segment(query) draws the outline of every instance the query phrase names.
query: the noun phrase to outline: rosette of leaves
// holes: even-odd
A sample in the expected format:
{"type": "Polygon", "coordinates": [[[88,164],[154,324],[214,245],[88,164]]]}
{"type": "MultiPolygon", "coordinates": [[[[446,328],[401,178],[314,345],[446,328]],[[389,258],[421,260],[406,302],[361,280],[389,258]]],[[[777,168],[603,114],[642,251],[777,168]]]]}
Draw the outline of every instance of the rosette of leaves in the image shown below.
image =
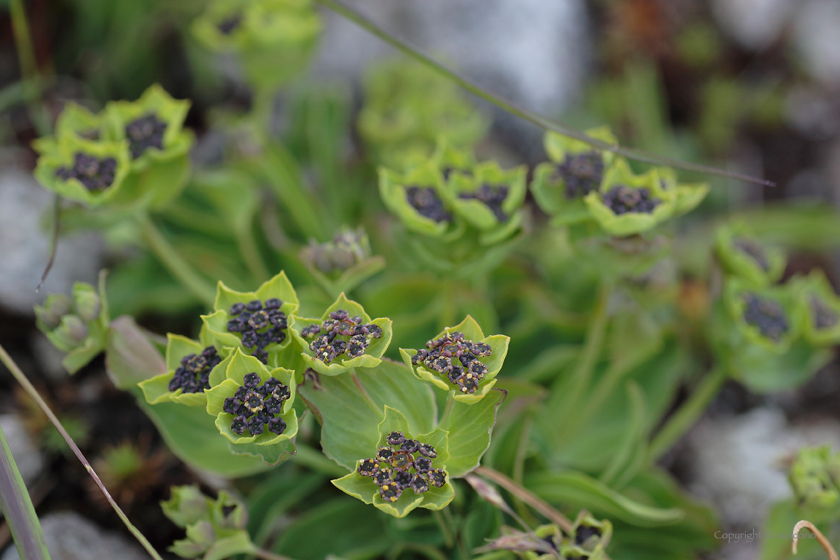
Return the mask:
{"type": "Polygon", "coordinates": [[[132,188],[127,184],[131,168],[127,142],[121,141],[97,141],[85,139],[75,135],[67,134],[56,139],[51,146],[41,145],[41,149],[45,150],[39,158],[34,174],[35,178],[46,188],[65,198],[81,203],[89,207],[100,206],[120,199],[132,188]]]}
{"type": "Polygon", "coordinates": [[[138,100],[132,102],[124,101],[111,102],[106,107],[112,137],[127,141],[131,160],[131,181],[136,182],[137,198],[158,208],[178,196],[186,184],[190,170],[189,152],[194,142],[194,134],[182,127],[190,105],[189,100],[174,100],[160,85],[156,84],[147,89],[138,100]]]}
{"type": "Polygon", "coordinates": [[[61,362],[71,375],[86,365],[106,347],[109,321],[110,322],[104,283],[105,273],[100,274],[98,289],[89,284],[83,283],[74,284],[71,299],[61,294],[50,294],[42,306],[35,306],[36,322],[38,327],[57,348],[67,353],[61,362]]]}
{"type": "Polygon", "coordinates": [[[471,316],[467,316],[461,323],[453,327],[447,327],[434,338],[426,343],[426,347],[420,350],[400,348],[400,353],[404,361],[417,378],[447,392],[458,402],[466,404],[475,404],[487,395],[496,383],[496,377],[501,369],[507,354],[510,338],[504,335],[485,336],[480,326],[471,316]]]}
{"type": "Polygon", "coordinates": [[[54,135],[36,139],[32,144],[34,149],[41,155],[58,152],[59,139],[69,136],[96,142],[108,139],[109,132],[107,124],[108,117],[106,112],[94,113],[85,107],[70,101],[63,108],[56,122],[54,135]]]}
{"type": "MultiPolygon", "coordinates": [[[[597,150],[588,144],[553,132],[547,132],[544,138],[544,147],[551,161],[540,164],[535,168],[531,186],[534,197],[539,207],[553,218],[552,223],[556,225],[567,225],[589,220],[591,215],[583,200],[590,192],[597,192],[602,186],[606,172],[615,158],[612,152],[597,150]]],[[[618,141],[606,126],[587,130],[586,134],[602,141],[617,145],[618,141]]]]}
{"type": "Polygon", "coordinates": [[[170,500],[161,502],[163,513],[179,527],[186,529],[186,539],[175,541],[169,550],[183,558],[196,558],[200,557],[204,560],[222,560],[238,554],[252,554],[256,549],[246,529],[248,515],[243,505],[224,490],[220,491],[217,498],[213,500],[202,493],[196,485],[188,486],[172,487],[170,500]]]}
{"type": "Polygon", "coordinates": [[[668,182],[662,180],[662,171],[654,169],[640,175],[634,174],[626,160],[617,158],[605,173],[600,190],[590,192],[584,197],[584,201],[591,215],[604,231],[614,236],[623,237],[639,234],[652,229],[669,218],[689,211],[701,202],[708,190],[706,185],[683,186],[679,189],[674,185],[669,186],[668,182]]]}
{"type": "Polygon", "coordinates": [[[296,394],[295,372],[284,368],[270,369],[255,357],[244,355],[240,349],[236,349],[225,367],[215,367],[211,373],[210,380],[211,389],[205,391],[207,402],[206,409],[209,414],[216,417],[215,423],[220,433],[229,440],[228,448],[234,453],[260,456],[264,462],[273,465],[291,457],[295,452],[294,439],[298,430],[298,418],[293,406],[296,394]]]}
{"type": "Polygon", "coordinates": [[[209,4],[205,11],[193,24],[193,34],[206,49],[215,52],[233,52],[239,56],[249,82],[257,89],[264,90],[276,88],[301,71],[307,63],[315,47],[322,25],[320,18],[309,0],[217,0],[209,4]]]}
{"type": "Polygon", "coordinates": [[[473,106],[456,86],[424,66],[407,62],[401,59],[384,62],[370,68],[364,82],[364,105],[359,115],[357,124],[360,135],[375,153],[380,163],[399,169],[405,169],[406,165],[431,156],[440,137],[445,138],[450,144],[461,147],[471,146],[484,136],[489,126],[489,121],[473,106]]]}
{"type": "Polygon", "coordinates": [[[758,286],[765,286],[776,283],[781,277],[786,265],[786,259],[783,251],[773,247],[765,246],[756,240],[749,228],[742,224],[736,223],[718,228],[715,235],[715,248],[719,261],[727,273],[743,279],[753,285],[758,286]]]}
{"type": "Polygon", "coordinates": [[[201,317],[206,330],[207,342],[218,348],[240,348],[243,352],[257,356],[264,364],[279,365],[279,355],[291,343],[288,334],[288,319],[298,308],[298,298],[293,287],[284,272],[280,273],[260,286],[255,292],[238,292],[230,289],[219,281],[213,313],[201,317]]]}
{"type": "Polygon", "coordinates": [[[455,494],[446,466],[449,455],[448,432],[438,428],[427,434],[410,434],[407,418],[398,410],[385,406],[385,415],[378,427],[379,437],[377,448],[370,449],[368,457],[358,457],[355,471],[331,482],[342,491],[395,517],[402,518],[418,507],[433,510],[441,510],[451,502],[455,494]]]}
{"type": "Polygon", "coordinates": [[[313,241],[301,253],[301,258],[315,279],[328,293],[333,294],[350,291],[367,279],[384,269],[385,261],[383,257],[372,255],[368,236],[362,227],[355,229],[344,227],[335,234],[332,241],[318,244],[313,241]]]}
{"type": "Polygon", "coordinates": [[[804,336],[810,343],[816,346],[832,346],[840,342],[840,300],[823,272],[819,270],[814,270],[807,277],[791,280],[798,287],[802,304],[805,309],[804,336]]]}
{"type": "Polygon", "coordinates": [[[306,365],[321,374],[331,376],[339,375],[357,368],[372,368],[380,364],[392,338],[392,321],[387,318],[372,319],[358,302],[350,300],[342,293],[320,318],[306,318],[293,315],[289,323],[289,331],[303,350],[301,355],[306,365]]]}
{"type": "Polygon", "coordinates": [[[459,157],[444,149],[447,153],[436,162],[444,178],[446,187],[443,192],[453,210],[469,224],[481,232],[480,241],[481,245],[490,245],[507,239],[520,228],[523,218],[522,205],[525,197],[527,168],[522,166],[509,170],[503,170],[496,161],[483,162],[464,168],[472,158],[466,155],[459,157]]]}
{"type": "Polygon", "coordinates": [[[221,351],[207,341],[206,333],[202,331],[199,342],[180,335],[169,333],[165,357],[167,372],[143,381],[139,385],[147,402],[152,405],[164,402],[173,402],[193,406],[206,407],[207,401],[205,391],[211,388],[210,375],[215,368],[225,370],[232,357],[223,357],[221,351]]]}
{"type": "Polygon", "coordinates": [[[830,463],[837,464],[837,458],[832,456],[830,445],[811,448],[801,448],[789,471],[789,479],[797,504],[804,509],[813,511],[819,515],[824,515],[829,511],[835,512],[840,511],[840,497],[837,486],[837,480],[833,478],[829,470],[830,463]]]}

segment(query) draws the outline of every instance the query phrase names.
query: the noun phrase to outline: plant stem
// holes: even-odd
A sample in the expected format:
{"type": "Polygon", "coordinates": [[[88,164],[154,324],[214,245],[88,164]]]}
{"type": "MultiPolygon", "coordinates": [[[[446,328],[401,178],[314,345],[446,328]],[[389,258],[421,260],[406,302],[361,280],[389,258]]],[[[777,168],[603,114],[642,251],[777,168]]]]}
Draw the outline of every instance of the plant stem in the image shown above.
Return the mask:
{"type": "Polygon", "coordinates": [[[259,558],[266,560],[291,560],[289,557],[280,555],[258,547],[254,549],[253,554],[259,558]]]}
{"type": "Polygon", "coordinates": [[[296,442],[296,453],[294,457],[294,461],[309,468],[314,471],[331,476],[343,476],[347,474],[347,470],[338,465],[317,450],[307,445],[300,442],[296,442]]]}
{"type": "Polygon", "coordinates": [[[354,382],[363,398],[369,407],[380,419],[384,418],[384,413],[382,409],[378,407],[362,384],[355,370],[353,370],[352,377],[354,382]]]}
{"type": "MultiPolygon", "coordinates": [[[[517,447],[513,469],[513,479],[516,484],[522,485],[524,476],[524,467],[525,457],[530,439],[530,433],[533,421],[533,415],[529,411],[524,417],[522,430],[517,447]]],[[[527,524],[528,528],[536,524],[531,512],[527,509],[523,501],[518,496],[513,495],[514,504],[519,514],[527,524]]]]}
{"type": "Polygon", "coordinates": [[[573,523],[561,513],[557,511],[547,503],[519,484],[518,484],[503,474],[488,467],[480,466],[475,469],[474,473],[491,480],[504,488],[509,492],[526,503],[564,531],[568,533],[572,531],[573,523]]]}
{"type": "Polygon", "coordinates": [[[506,99],[481,87],[471,80],[461,76],[402,40],[394,36],[357,11],[338,0],[316,0],[316,1],[355,23],[380,39],[481,98],[537,126],[580,141],[601,150],[615,153],[634,160],[656,165],[664,165],[690,171],[733,178],[752,183],[768,186],[775,186],[773,182],[738,173],[694,163],[680,161],[640,150],[625,148],[599,140],[568,126],[554,122],[536,113],[521,107],[506,99]]]}
{"type": "Polygon", "coordinates": [[[47,263],[35,291],[37,294],[43,285],[53,265],[57,251],[59,238],[61,211],[61,197],[56,193],[53,201],[51,227],[50,251],[47,263]]]}
{"type": "Polygon", "coordinates": [[[38,393],[22,371],[0,344],[0,361],[5,365],[31,398],[35,401],[59,432],[62,437],[85,468],[107,500],[125,525],[132,534],[141,544],[151,556],[157,560],[163,560],[142,534],[131,522],[110,494],[86,458],[55,415],[38,393]]]}
{"type": "Polygon", "coordinates": [[[573,432],[588,422],[604,403],[612,394],[619,381],[624,377],[628,370],[625,366],[618,366],[614,363],[609,367],[591,395],[585,399],[585,407],[579,414],[574,417],[570,418],[570,427],[567,431],[573,432]]]}
{"type": "Polygon", "coordinates": [[[454,395],[454,391],[450,391],[447,395],[447,399],[444,411],[438,423],[438,426],[443,426],[447,424],[450,418],[455,402],[454,395]]]}
{"type": "Polygon", "coordinates": [[[29,560],[49,560],[50,557],[41,526],[34,508],[33,504],[2,430],[0,428],[0,507],[11,532],[20,557],[29,560]]]}
{"type": "MultiPolygon", "coordinates": [[[[798,535],[802,529],[806,528],[815,535],[819,543],[829,558],[829,560],[838,560],[838,555],[829,541],[810,521],[802,520],[797,522],[793,530],[793,535],[798,535]]],[[[798,538],[794,538],[792,541],[792,552],[795,556],[797,554],[798,538]]]]}
{"type": "Polygon", "coordinates": [[[650,445],[648,454],[649,462],[653,463],[663,454],[691,428],[717,393],[727,376],[727,369],[718,365],[705,377],[685,404],[668,419],[666,423],[653,439],[650,445]]]}
{"type": "Polygon", "coordinates": [[[10,0],[9,5],[13,32],[21,73],[27,108],[32,123],[40,136],[50,135],[51,129],[49,119],[40,103],[41,83],[35,55],[23,0],[10,0]]]}
{"type": "Polygon", "coordinates": [[[248,230],[237,233],[237,240],[241,254],[246,265],[256,281],[261,284],[271,277],[270,273],[260,252],[249,223],[248,230]]]}
{"type": "Polygon", "coordinates": [[[444,518],[442,513],[438,510],[434,510],[433,515],[438,524],[442,534],[443,534],[447,548],[452,548],[455,544],[455,536],[453,530],[449,526],[444,518]]]}
{"type": "Polygon", "coordinates": [[[178,253],[156,226],[147,214],[141,214],[139,218],[143,237],[145,241],[161,262],[177,280],[204,304],[211,308],[214,304],[215,300],[215,291],[212,285],[195,271],[178,253]]]}

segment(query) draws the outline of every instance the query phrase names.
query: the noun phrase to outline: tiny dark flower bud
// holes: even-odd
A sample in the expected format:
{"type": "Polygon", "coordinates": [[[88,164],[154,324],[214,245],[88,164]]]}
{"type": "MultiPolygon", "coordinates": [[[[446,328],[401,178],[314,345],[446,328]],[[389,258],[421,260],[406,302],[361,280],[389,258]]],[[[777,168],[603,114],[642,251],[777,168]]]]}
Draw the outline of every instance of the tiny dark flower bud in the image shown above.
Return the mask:
{"type": "Polygon", "coordinates": [[[458,380],[462,377],[464,373],[464,369],[459,366],[453,366],[447,375],[448,380],[454,385],[458,383],[458,380]]]}
{"type": "Polygon", "coordinates": [[[278,414],[282,412],[282,402],[276,399],[272,396],[268,396],[264,401],[265,410],[272,414],[278,414]]]}
{"type": "Polygon", "coordinates": [[[271,393],[272,397],[276,399],[282,403],[289,399],[291,395],[291,392],[289,387],[281,383],[275,387],[271,393]]]}
{"type": "Polygon", "coordinates": [[[249,433],[253,436],[259,435],[263,433],[265,423],[264,419],[260,416],[255,416],[250,419],[248,426],[249,433]]]}
{"type": "Polygon", "coordinates": [[[172,379],[170,381],[168,385],[168,390],[173,392],[180,388],[182,382],[178,375],[174,375],[172,379]]]}
{"type": "Polygon", "coordinates": [[[488,344],[480,342],[472,342],[468,344],[471,353],[478,357],[486,357],[492,355],[492,349],[488,344]]]}
{"type": "Polygon", "coordinates": [[[483,378],[487,373],[489,371],[486,365],[481,362],[477,360],[472,361],[468,368],[468,372],[474,376],[479,380],[483,379],[483,378]]]}
{"type": "Polygon", "coordinates": [[[408,470],[398,470],[393,473],[393,483],[397,485],[402,489],[408,488],[414,477],[408,470]]]}
{"type": "Polygon", "coordinates": [[[576,544],[580,546],[584,544],[589,538],[594,537],[601,537],[601,532],[598,528],[590,526],[585,526],[581,525],[576,530],[574,539],[576,544]]]}
{"type": "Polygon", "coordinates": [[[268,313],[264,310],[259,310],[254,312],[248,320],[248,325],[255,330],[259,330],[268,327],[270,323],[268,313]]]}
{"type": "Polygon", "coordinates": [[[382,328],[375,324],[368,324],[364,326],[367,332],[366,334],[372,338],[381,338],[382,334],[382,328]]]}
{"type": "Polygon", "coordinates": [[[401,450],[412,454],[418,451],[419,447],[419,442],[413,439],[407,439],[401,446],[401,450]]]}
{"type": "Polygon", "coordinates": [[[246,309],[249,311],[253,312],[258,311],[262,309],[262,302],[258,299],[256,299],[251,301],[246,305],[246,309]]]}
{"type": "Polygon", "coordinates": [[[235,416],[240,414],[240,410],[242,406],[242,402],[234,397],[226,398],[223,405],[223,410],[224,412],[235,416]]]}
{"type": "Polygon", "coordinates": [[[659,199],[652,197],[649,189],[643,188],[636,189],[623,185],[616,185],[608,192],[603,197],[603,203],[617,215],[621,215],[627,213],[645,213],[650,214],[662,202],[659,199]]]}
{"type": "Polygon", "coordinates": [[[262,396],[256,391],[252,390],[247,393],[243,402],[243,407],[251,414],[256,414],[264,409],[264,401],[262,396]]]}
{"type": "Polygon", "coordinates": [[[280,435],[284,432],[287,426],[285,421],[281,417],[276,417],[269,420],[268,425],[268,430],[273,433],[280,435]]]}
{"type": "Polygon", "coordinates": [[[393,483],[386,483],[381,486],[380,491],[380,496],[384,501],[393,503],[398,500],[401,495],[402,490],[397,484],[393,483]]]}
{"type": "Polygon", "coordinates": [[[461,392],[467,394],[471,394],[475,392],[478,387],[479,379],[471,373],[467,373],[462,376],[458,381],[458,386],[461,392]]]}
{"type": "Polygon", "coordinates": [[[388,434],[386,440],[388,444],[394,446],[399,445],[406,441],[406,439],[403,433],[398,431],[395,431],[388,434]]]}
{"type": "Polygon", "coordinates": [[[462,199],[475,199],[485,204],[494,214],[497,220],[501,222],[506,221],[508,217],[502,208],[502,204],[507,197],[509,190],[506,186],[491,186],[483,183],[474,193],[463,193],[458,196],[462,199]]]}
{"type": "Polygon", "coordinates": [[[232,422],[231,428],[233,432],[239,435],[243,435],[248,428],[248,421],[245,417],[240,415],[234,418],[232,422]]]}
{"type": "Polygon", "coordinates": [[[441,374],[445,375],[449,373],[452,368],[452,364],[450,359],[442,356],[434,358],[427,359],[425,364],[435,371],[441,374]]]}
{"type": "Polygon", "coordinates": [[[428,479],[422,473],[417,473],[413,478],[409,486],[416,494],[420,494],[426,492],[430,489],[428,479]]]}
{"type": "Polygon", "coordinates": [[[359,325],[362,323],[363,319],[362,317],[357,315],[351,318],[351,321],[357,325],[359,325]]]}
{"type": "Polygon", "coordinates": [[[393,468],[399,470],[407,469],[411,467],[413,463],[411,454],[405,451],[396,451],[392,457],[390,463],[393,468]]]}
{"type": "Polygon", "coordinates": [[[125,132],[128,140],[132,157],[137,160],[148,148],[155,148],[159,150],[163,150],[163,137],[167,124],[159,119],[155,114],[148,114],[133,121],[125,126],[125,132]]]}
{"type": "Polygon", "coordinates": [[[239,28],[241,24],[242,20],[242,15],[236,14],[220,22],[217,27],[220,32],[224,35],[229,35],[239,28]]]}
{"type": "Polygon", "coordinates": [[[408,202],[419,214],[436,222],[440,223],[452,221],[452,215],[444,209],[443,202],[433,188],[413,186],[409,186],[406,190],[406,198],[408,202]]]}
{"type": "Polygon", "coordinates": [[[809,299],[809,303],[812,315],[813,327],[818,330],[829,329],[833,328],[837,324],[840,319],[836,313],[818,297],[812,295],[809,299]]]}
{"type": "Polygon", "coordinates": [[[260,376],[256,373],[252,373],[245,374],[243,381],[243,385],[248,388],[254,389],[258,387],[261,383],[260,376]]]}
{"type": "Polygon", "coordinates": [[[359,461],[357,469],[360,475],[364,476],[371,477],[375,475],[379,468],[379,464],[374,458],[370,458],[359,461]]]}
{"type": "Polygon", "coordinates": [[[432,467],[432,462],[430,458],[424,457],[418,457],[414,462],[414,467],[417,472],[422,473],[426,473],[430,471],[432,467]]]}
{"type": "Polygon", "coordinates": [[[562,179],[565,185],[566,199],[580,198],[599,188],[603,177],[603,161],[600,155],[596,150],[579,154],[567,156],[565,161],[556,167],[555,178],[562,179]]]}
{"type": "Polygon", "coordinates": [[[367,339],[364,335],[353,335],[351,338],[347,346],[347,354],[352,357],[358,357],[364,355],[369,343],[367,339]]]}
{"type": "Polygon", "coordinates": [[[267,364],[268,356],[268,354],[264,349],[260,348],[256,350],[255,350],[253,354],[252,355],[264,364],[267,364]]]}
{"type": "Polygon", "coordinates": [[[386,446],[382,446],[378,448],[378,449],[376,458],[381,461],[389,462],[393,455],[395,451],[391,448],[386,446]]]}
{"type": "Polygon", "coordinates": [[[411,360],[413,365],[418,365],[424,361],[428,356],[428,351],[424,349],[420,349],[414,356],[413,355],[411,360]]]}
{"type": "Polygon", "coordinates": [[[283,304],[282,300],[275,298],[270,298],[265,301],[265,308],[270,310],[277,309],[279,310],[283,304]]]}
{"type": "Polygon", "coordinates": [[[424,456],[432,459],[437,457],[437,453],[435,448],[431,445],[426,443],[421,443],[418,449],[419,453],[424,456]]]}
{"type": "Polygon", "coordinates": [[[389,467],[384,465],[380,465],[378,469],[374,475],[373,474],[374,481],[377,485],[381,486],[384,484],[389,484],[393,482],[393,470],[389,467]]]}
{"type": "Polygon", "coordinates": [[[232,333],[236,333],[241,332],[242,328],[242,322],[238,319],[232,319],[227,322],[227,330],[232,333]]]}
{"type": "Polygon", "coordinates": [[[435,468],[429,471],[428,476],[431,483],[436,487],[441,487],[445,485],[446,481],[446,470],[435,468]]]}
{"type": "Polygon", "coordinates": [[[769,299],[759,297],[754,294],[746,294],[744,298],[746,302],[746,307],[744,311],[744,321],[757,328],[762,335],[776,342],[780,341],[790,328],[788,320],[784,310],[778,303],[769,299]]]}
{"type": "Polygon", "coordinates": [[[242,333],[242,344],[247,348],[252,348],[256,347],[259,341],[259,337],[257,333],[251,330],[242,333]]]}
{"type": "Polygon", "coordinates": [[[238,302],[240,303],[235,303],[231,305],[229,312],[230,316],[235,316],[240,314],[244,311],[246,307],[244,303],[238,302]]]}
{"type": "Polygon", "coordinates": [[[248,392],[248,389],[240,386],[237,390],[234,395],[234,398],[238,399],[242,402],[245,398],[245,396],[248,392]]]}

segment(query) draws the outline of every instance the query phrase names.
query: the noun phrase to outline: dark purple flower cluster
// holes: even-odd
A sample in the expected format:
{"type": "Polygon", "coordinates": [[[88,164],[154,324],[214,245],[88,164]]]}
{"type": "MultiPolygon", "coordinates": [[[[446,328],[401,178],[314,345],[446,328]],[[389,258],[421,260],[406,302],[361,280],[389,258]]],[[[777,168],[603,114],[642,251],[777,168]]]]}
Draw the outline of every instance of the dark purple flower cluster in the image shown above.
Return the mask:
{"type": "Polygon", "coordinates": [[[617,215],[622,215],[628,213],[645,213],[650,214],[662,202],[659,199],[652,197],[649,189],[645,188],[634,188],[623,185],[616,185],[610,191],[603,195],[603,203],[617,215]]]}
{"type": "Polygon", "coordinates": [[[459,332],[453,332],[436,339],[426,342],[426,349],[420,349],[412,358],[412,364],[421,365],[445,377],[452,385],[456,385],[462,393],[471,394],[477,390],[479,383],[488,372],[488,368],[478,358],[491,356],[492,352],[491,347],[485,343],[472,341],[464,338],[463,334],[459,332]],[[458,360],[460,365],[454,361],[458,360]]]}
{"type": "Polygon", "coordinates": [[[575,531],[574,538],[575,544],[579,546],[583,545],[586,541],[592,537],[596,537],[597,538],[601,537],[602,533],[600,529],[596,527],[591,526],[581,525],[575,531]]]}
{"type": "Polygon", "coordinates": [[[280,416],[283,405],[290,397],[291,393],[289,387],[273,377],[268,378],[264,383],[260,384],[260,376],[256,373],[249,373],[244,376],[244,385],[239,388],[233,397],[225,399],[223,406],[223,411],[234,416],[231,425],[232,431],[239,435],[244,435],[246,431],[253,436],[262,434],[266,428],[271,432],[280,435],[286,430],[286,424],[280,416]]]}
{"type": "Polygon", "coordinates": [[[117,168],[117,163],[116,159],[112,157],[98,158],[92,155],[81,153],[76,153],[73,166],[70,168],[63,166],[56,170],[55,175],[59,178],[65,181],[74,178],[78,180],[90,191],[102,191],[113,184],[117,168]]]}
{"type": "Polygon", "coordinates": [[[310,339],[317,336],[309,345],[309,349],[315,353],[315,357],[323,362],[328,364],[342,354],[346,354],[352,358],[363,356],[372,339],[382,337],[382,330],[376,323],[364,324],[361,316],[350,317],[348,311],[340,309],[330,313],[329,318],[319,325],[313,324],[302,329],[301,334],[304,338],[310,339]]]}
{"type": "Polygon", "coordinates": [[[380,497],[387,502],[396,502],[404,490],[411,489],[417,495],[429,490],[432,485],[439,488],[446,484],[447,472],[443,469],[432,467],[432,460],[438,456],[434,446],[406,438],[402,432],[394,431],[385,438],[388,445],[379,447],[376,457],[359,461],[357,471],[362,476],[371,477],[380,489],[380,497]]]}
{"type": "Polygon", "coordinates": [[[435,189],[428,187],[409,186],[406,190],[406,197],[409,204],[421,215],[434,221],[439,223],[452,221],[452,217],[450,213],[446,211],[442,202],[435,189]]]}
{"type": "Polygon", "coordinates": [[[276,298],[271,298],[263,302],[257,299],[246,303],[237,303],[230,306],[229,313],[233,318],[228,321],[227,326],[228,332],[241,334],[243,346],[249,349],[254,349],[252,355],[267,364],[268,353],[265,349],[268,345],[282,342],[286,339],[287,317],[281,309],[283,302],[276,298]]]}
{"type": "Polygon", "coordinates": [[[837,313],[828,306],[825,302],[815,295],[811,295],[809,299],[809,304],[814,328],[818,330],[830,329],[837,325],[840,318],[837,313]]]}
{"type": "Polygon", "coordinates": [[[603,177],[604,166],[601,154],[595,151],[591,151],[567,156],[564,162],[556,167],[555,179],[561,179],[565,186],[565,194],[567,199],[573,199],[582,197],[593,191],[597,191],[600,187],[603,177]]]}
{"type": "Polygon", "coordinates": [[[736,239],[733,243],[734,247],[747,255],[765,272],[769,271],[770,265],[765,249],[760,244],[748,239],[736,239]]]}
{"type": "Polygon", "coordinates": [[[508,215],[503,211],[502,206],[509,193],[509,188],[506,186],[491,186],[483,183],[474,193],[463,193],[458,196],[462,199],[476,199],[485,204],[492,211],[499,222],[503,222],[508,219],[508,215]]]}
{"type": "Polygon", "coordinates": [[[125,132],[129,142],[129,148],[133,159],[138,159],[148,148],[155,148],[159,150],[163,150],[163,136],[168,124],[158,119],[157,115],[150,113],[131,122],[125,128],[125,132]]]}
{"type": "Polygon", "coordinates": [[[214,346],[207,346],[200,355],[191,354],[181,358],[181,366],[175,370],[173,378],[169,382],[168,389],[173,392],[180,388],[183,393],[198,393],[210,388],[209,377],[211,370],[222,361],[214,346]]]}
{"type": "Polygon", "coordinates": [[[230,16],[217,25],[218,29],[223,35],[229,35],[239,28],[241,24],[243,19],[241,14],[235,14],[230,16]]]}
{"type": "Polygon", "coordinates": [[[766,298],[762,298],[754,294],[748,293],[743,296],[746,303],[746,307],[743,315],[745,322],[752,326],[756,327],[763,336],[777,342],[789,331],[790,325],[786,314],[781,305],[774,301],[766,298]]]}

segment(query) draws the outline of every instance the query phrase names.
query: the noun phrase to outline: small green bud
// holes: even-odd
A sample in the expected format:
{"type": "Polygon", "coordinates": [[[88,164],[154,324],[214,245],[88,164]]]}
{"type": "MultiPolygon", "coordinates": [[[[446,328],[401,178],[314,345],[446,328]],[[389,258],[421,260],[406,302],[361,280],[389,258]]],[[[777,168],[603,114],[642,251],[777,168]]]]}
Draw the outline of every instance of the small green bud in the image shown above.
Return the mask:
{"type": "Polygon", "coordinates": [[[47,297],[43,306],[36,306],[35,311],[37,319],[43,323],[47,328],[54,329],[60,325],[62,317],[70,312],[71,308],[70,300],[62,294],[52,294],[47,297]]]}
{"type": "Polygon", "coordinates": [[[53,331],[57,341],[64,347],[68,349],[72,349],[81,345],[87,337],[88,333],[88,328],[79,316],[73,315],[65,315],[61,320],[60,326],[53,331]]]}
{"type": "Polygon", "coordinates": [[[187,538],[191,541],[206,548],[208,548],[214,544],[216,540],[216,533],[210,521],[203,520],[187,527],[187,538]]]}
{"type": "Polygon", "coordinates": [[[197,485],[173,487],[171,487],[171,498],[167,501],[161,502],[161,506],[165,515],[177,525],[181,527],[185,527],[206,518],[209,514],[208,507],[208,499],[199,489],[197,485]]]}
{"type": "Polygon", "coordinates": [[[73,291],[73,299],[76,311],[83,321],[88,322],[95,320],[99,315],[101,308],[101,304],[99,296],[95,288],[89,284],[79,283],[75,283],[73,291]]]}

